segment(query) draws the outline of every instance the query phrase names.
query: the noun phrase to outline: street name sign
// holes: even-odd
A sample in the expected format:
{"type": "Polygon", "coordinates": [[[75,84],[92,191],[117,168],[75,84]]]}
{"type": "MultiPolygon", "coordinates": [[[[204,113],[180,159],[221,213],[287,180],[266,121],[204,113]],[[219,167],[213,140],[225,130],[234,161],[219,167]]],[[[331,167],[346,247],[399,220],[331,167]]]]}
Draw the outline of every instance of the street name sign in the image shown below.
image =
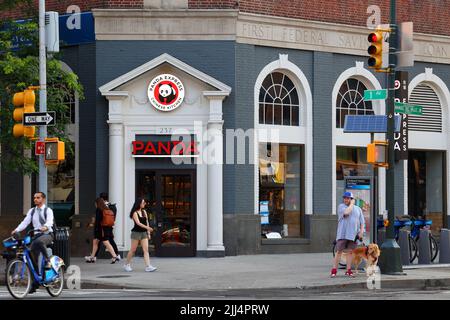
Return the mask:
{"type": "Polygon", "coordinates": [[[26,126],[54,126],[56,123],[56,112],[54,111],[49,111],[47,112],[46,112],[24,113],[23,121],[23,125],[26,126]]]}
{"type": "Polygon", "coordinates": [[[386,100],[387,98],[387,89],[382,89],[380,90],[365,90],[364,93],[364,99],[365,101],[376,100],[386,100]]]}
{"type": "Polygon", "coordinates": [[[422,115],[422,107],[417,105],[413,105],[406,103],[399,102],[395,102],[395,107],[394,112],[399,113],[401,113],[413,115],[422,115]]]}

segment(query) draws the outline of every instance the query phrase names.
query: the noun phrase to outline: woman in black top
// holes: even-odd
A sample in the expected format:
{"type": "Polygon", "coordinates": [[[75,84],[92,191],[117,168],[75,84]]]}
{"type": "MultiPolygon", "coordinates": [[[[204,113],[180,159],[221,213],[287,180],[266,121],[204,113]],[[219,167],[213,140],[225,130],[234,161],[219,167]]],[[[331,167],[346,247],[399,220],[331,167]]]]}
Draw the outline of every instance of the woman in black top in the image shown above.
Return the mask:
{"type": "Polygon", "coordinates": [[[144,259],[146,267],[145,270],[147,272],[151,272],[158,269],[150,264],[150,259],[148,249],[148,241],[150,238],[150,234],[153,230],[149,225],[148,216],[145,210],[144,210],[146,203],[144,199],[137,199],[130,213],[130,218],[133,219],[134,225],[133,229],[131,231],[131,247],[129,253],[128,251],[126,266],[125,264],[125,269],[128,273],[132,271],[131,265],[131,261],[136,251],[138,245],[141,244],[144,254],[144,259]]]}

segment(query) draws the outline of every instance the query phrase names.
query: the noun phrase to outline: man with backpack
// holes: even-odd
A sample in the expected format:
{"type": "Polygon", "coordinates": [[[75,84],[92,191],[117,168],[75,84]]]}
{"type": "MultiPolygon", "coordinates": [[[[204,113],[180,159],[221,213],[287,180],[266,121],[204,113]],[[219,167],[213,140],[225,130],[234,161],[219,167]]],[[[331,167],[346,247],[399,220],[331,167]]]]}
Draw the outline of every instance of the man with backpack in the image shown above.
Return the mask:
{"type": "MultiPolygon", "coordinates": [[[[46,199],[46,195],[42,192],[37,192],[34,196],[34,202],[35,206],[29,210],[25,218],[16,229],[10,233],[13,235],[26,229],[31,224],[34,231],[35,230],[31,246],[31,256],[33,264],[36,270],[38,270],[38,257],[41,252],[46,262],[45,269],[50,269],[51,267],[47,251],[47,246],[51,245],[53,241],[54,214],[51,208],[50,208],[45,205],[46,199]]],[[[30,292],[31,293],[35,292],[36,288],[33,287],[30,292]]]]}

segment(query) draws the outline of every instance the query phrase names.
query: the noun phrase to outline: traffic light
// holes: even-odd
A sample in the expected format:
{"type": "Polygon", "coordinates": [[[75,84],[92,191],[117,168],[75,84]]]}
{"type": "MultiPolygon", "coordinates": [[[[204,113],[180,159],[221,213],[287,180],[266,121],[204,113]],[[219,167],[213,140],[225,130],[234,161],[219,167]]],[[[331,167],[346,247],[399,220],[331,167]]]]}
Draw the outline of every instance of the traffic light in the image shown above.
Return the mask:
{"type": "Polygon", "coordinates": [[[385,141],[374,141],[374,142],[367,145],[367,162],[374,165],[382,167],[388,167],[388,143],[385,141]]]}
{"type": "Polygon", "coordinates": [[[13,129],[13,133],[14,137],[18,138],[23,136],[30,139],[35,137],[35,126],[24,126],[23,123],[24,113],[35,113],[35,94],[33,89],[29,88],[21,92],[15,93],[13,97],[13,104],[15,108],[13,112],[13,119],[19,123],[14,124],[13,129]]]}
{"type": "Polygon", "coordinates": [[[372,69],[378,70],[382,68],[383,62],[383,32],[377,30],[377,31],[370,33],[368,37],[368,40],[370,44],[368,51],[370,57],[368,60],[368,64],[369,68],[374,68],[372,69]]]}
{"type": "Polygon", "coordinates": [[[45,153],[44,155],[45,165],[58,165],[60,162],[65,160],[65,144],[57,138],[46,138],[45,143],[45,153]]]}

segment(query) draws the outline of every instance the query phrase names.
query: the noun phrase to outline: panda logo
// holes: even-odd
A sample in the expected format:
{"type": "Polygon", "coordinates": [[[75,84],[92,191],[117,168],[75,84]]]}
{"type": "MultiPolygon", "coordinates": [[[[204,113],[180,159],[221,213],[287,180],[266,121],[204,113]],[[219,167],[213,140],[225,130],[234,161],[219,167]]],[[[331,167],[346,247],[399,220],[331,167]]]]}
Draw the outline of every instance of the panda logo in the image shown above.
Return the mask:
{"type": "Polygon", "coordinates": [[[151,105],[155,108],[160,111],[171,111],[179,107],[182,103],[184,99],[185,92],[183,83],[175,76],[170,74],[162,74],[155,77],[150,83],[148,87],[148,97],[151,105]]]}
{"type": "Polygon", "coordinates": [[[176,99],[177,95],[175,90],[170,83],[166,83],[168,84],[162,84],[159,88],[158,92],[159,92],[158,100],[163,104],[170,104],[176,99]]]}

